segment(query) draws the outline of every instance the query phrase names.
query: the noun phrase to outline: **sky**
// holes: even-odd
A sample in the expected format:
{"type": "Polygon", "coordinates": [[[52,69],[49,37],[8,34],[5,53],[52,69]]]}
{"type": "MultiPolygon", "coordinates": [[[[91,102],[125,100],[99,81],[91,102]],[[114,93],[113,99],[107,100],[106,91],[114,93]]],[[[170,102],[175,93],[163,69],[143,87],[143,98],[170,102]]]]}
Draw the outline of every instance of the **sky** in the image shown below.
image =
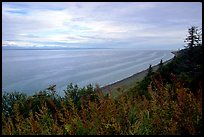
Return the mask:
{"type": "Polygon", "coordinates": [[[185,44],[184,40],[187,34],[187,29],[194,26],[202,27],[202,3],[198,2],[2,2],[2,46],[34,47],[42,47],[46,46],[59,47],[82,48],[132,48],[140,50],[148,49],[155,50],[161,49],[162,50],[173,50],[183,48],[185,44]]]}

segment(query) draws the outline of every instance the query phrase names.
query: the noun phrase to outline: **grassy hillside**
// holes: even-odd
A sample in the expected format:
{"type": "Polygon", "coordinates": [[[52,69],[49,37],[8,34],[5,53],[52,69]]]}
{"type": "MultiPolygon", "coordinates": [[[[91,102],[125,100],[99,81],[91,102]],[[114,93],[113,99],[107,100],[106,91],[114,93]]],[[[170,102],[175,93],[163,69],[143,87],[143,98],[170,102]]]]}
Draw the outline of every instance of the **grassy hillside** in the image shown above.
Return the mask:
{"type": "Polygon", "coordinates": [[[10,134],[14,135],[25,134],[53,134],[76,135],[118,135],[122,134],[131,135],[147,135],[170,134],[180,134],[184,135],[189,134],[201,134],[202,129],[202,65],[201,61],[202,57],[202,46],[197,46],[190,50],[187,49],[179,51],[174,59],[166,65],[160,64],[160,68],[155,72],[149,71],[148,75],[139,83],[134,83],[128,91],[119,92],[117,97],[115,97],[110,94],[104,95],[99,87],[90,85],[83,88],[78,88],[78,86],[70,84],[65,91],[65,96],[61,97],[56,94],[55,86],[51,87],[32,96],[17,92],[11,93],[7,93],[2,96],[2,134],[10,134]]]}

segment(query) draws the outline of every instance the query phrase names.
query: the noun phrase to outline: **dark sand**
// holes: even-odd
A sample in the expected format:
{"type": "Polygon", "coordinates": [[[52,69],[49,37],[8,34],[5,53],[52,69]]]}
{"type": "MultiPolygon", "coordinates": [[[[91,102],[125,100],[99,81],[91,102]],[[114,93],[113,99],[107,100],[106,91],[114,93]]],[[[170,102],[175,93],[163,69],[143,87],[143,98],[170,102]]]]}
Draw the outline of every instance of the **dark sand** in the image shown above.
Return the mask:
{"type": "MultiPolygon", "coordinates": [[[[124,79],[111,84],[107,85],[103,87],[101,87],[101,89],[105,94],[113,91],[117,91],[122,90],[127,88],[128,87],[129,89],[132,84],[133,86],[133,83],[139,82],[141,80],[146,76],[148,72],[148,67],[147,69],[135,74],[134,74],[131,76],[124,79]]],[[[153,71],[155,71],[159,68],[159,64],[156,65],[152,67],[153,71]]],[[[168,60],[164,62],[163,61],[163,65],[165,65],[170,62],[173,58],[172,58],[168,60]]],[[[172,52],[175,56],[176,54],[172,52]]]]}

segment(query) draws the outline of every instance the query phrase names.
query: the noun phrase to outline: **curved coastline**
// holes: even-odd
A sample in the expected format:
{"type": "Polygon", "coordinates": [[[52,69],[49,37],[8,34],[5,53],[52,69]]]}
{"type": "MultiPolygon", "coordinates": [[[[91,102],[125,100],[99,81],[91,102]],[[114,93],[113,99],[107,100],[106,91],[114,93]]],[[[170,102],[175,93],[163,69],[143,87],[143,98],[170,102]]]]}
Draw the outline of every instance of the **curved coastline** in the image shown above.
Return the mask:
{"type": "MultiPolygon", "coordinates": [[[[111,91],[118,90],[120,87],[120,89],[133,83],[137,82],[141,80],[146,76],[148,72],[148,68],[144,70],[134,74],[133,75],[123,79],[110,84],[106,85],[102,87],[99,88],[101,89],[103,93],[109,93],[111,91]]],[[[174,57],[170,58],[172,59],[167,60],[164,62],[162,63],[165,65],[173,60],[173,58],[177,55],[175,51],[174,51],[170,53],[174,54],[174,57]]],[[[153,71],[155,71],[159,68],[159,64],[152,66],[153,71]]]]}

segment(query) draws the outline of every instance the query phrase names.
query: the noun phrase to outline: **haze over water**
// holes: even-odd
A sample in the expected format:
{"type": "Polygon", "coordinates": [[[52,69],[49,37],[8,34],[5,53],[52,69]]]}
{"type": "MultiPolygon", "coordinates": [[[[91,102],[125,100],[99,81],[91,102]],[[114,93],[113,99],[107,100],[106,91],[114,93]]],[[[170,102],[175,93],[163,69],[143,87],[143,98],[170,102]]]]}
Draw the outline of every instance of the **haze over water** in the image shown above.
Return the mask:
{"type": "MultiPolygon", "coordinates": [[[[143,70],[148,68],[150,64],[155,65],[159,63],[161,59],[164,61],[168,60],[174,56],[171,51],[165,50],[149,50],[115,49],[77,49],[73,50],[2,50],[2,72],[3,76],[2,81],[2,92],[7,91],[8,92],[15,91],[19,91],[32,95],[36,92],[45,89],[50,85],[56,84],[59,91],[63,91],[69,83],[78,84],[79,88],[85,86],[88,84],[98,84],[102,86],[112,83],[130,76],[143,70]]],[[[63,95],[65,93],[61,92],[59,94],[63,95]]]]}

